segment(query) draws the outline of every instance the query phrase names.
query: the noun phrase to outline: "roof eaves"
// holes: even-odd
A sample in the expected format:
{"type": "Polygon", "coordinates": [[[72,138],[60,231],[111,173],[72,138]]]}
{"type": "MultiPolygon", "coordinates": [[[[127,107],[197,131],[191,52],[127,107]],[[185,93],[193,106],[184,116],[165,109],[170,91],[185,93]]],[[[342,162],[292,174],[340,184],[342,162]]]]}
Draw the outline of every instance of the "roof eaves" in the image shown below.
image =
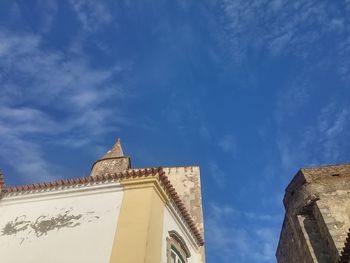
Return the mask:
{"type": "Polygon", "coordinates": [[[106,182],[112,180],[121,180],[136,177],[151,175],[158,175],[160,181],[169,196],[174,203],[191,231],[195,237],[197,241],[200,246],[204,245],[204,240],[201,234],[192,218],[178,194],[163,170],[160,166],[159,168],[131,169],[125,171],[120,173],[107,174],[96,176],[90,176],[82,177],[71,179],[63,179],[50,182],[36,183],[27,185],[23,185],[7,187],[5,186],[3,176],[0,171],[0,189],[2,186],[2,193],[10,193],[25,192],[39,190],[52,190],[56,189],[60,187],[80,185],[92,183],[106,182]]]}

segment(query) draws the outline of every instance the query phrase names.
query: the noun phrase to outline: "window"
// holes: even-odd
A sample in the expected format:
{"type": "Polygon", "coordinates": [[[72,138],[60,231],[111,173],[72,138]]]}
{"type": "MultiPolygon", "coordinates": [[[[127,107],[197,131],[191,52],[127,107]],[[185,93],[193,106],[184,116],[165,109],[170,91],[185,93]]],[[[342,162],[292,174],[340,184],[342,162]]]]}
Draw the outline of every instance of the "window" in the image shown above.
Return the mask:
{"type": "Polygon", "coordinates": [[[171,263],[185,263],[185,262],[180,253],[172,246],[171,249],[171,263]]]}
{"type": "Polygon", "coordinates": [[[188,258],[190,257],[190,252],[183,238],[175,231],[169,231],[169,236],[167,239],[167,256],[168,260],[167,263],[186,263],[188,258]]]}

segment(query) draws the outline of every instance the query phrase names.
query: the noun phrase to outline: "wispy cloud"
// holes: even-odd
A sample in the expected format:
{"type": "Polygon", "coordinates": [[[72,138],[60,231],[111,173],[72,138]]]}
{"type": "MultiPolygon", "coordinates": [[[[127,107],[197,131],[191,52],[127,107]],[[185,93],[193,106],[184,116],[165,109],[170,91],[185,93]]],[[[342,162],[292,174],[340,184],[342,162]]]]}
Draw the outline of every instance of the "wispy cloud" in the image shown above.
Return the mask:
{"type": "Polygon", "coordinates": [[[39,110],[25,107],[21,108],[13,108],[4,106],[0,106],[0,110],[1,114],[0,119],[0,135],[1,139],[0,144],[0,157],[6,164],[11,166],[15,169],[17,173],[23,176],[24,181],[29,179],[38,181],[41,179],[50,180],[59,174],[58,169],[53,164],[49,164],[45,157],[43,152],[38,145],[29,140],[30,136],[37,135],[53,136],[59,131],[60,127],[50,116],[39,110]]]}
{"type": "Polygon", "coordinates": [[[311,149],[309,158],[313,160],[314,163],[322,162],[339,160],[342,154],[346,154],[346,151],[349,144],[344,138],[348,138],[349,134],[350,116],[350,109],[347,103],[344,105],[340,105],[333,101],[332,101],[322,109],[314,125],[306,128],[306,136],[303,142],[303,147],[311,149]],[[312,158],[312,155],[316,156],[320,156],[320,160],[312,158]]]}
{"type": "MultiPolygon", "coordinates": [[[[122,124],[128,124],[128,119],[121,114],[115,102],[125,97],[122,87],[118,85],[117,77],[128,68],[117,64],[109,69],[101,69],[93,68],[89,63],[88,58],[83,52],[59,51],[43,48],[42,39],[40,35],[0,31],[0,76],[1,94],[0,98],[1,106],[0,124],[2,139],[2,146],[0,155],[5,162],[11,164],[14,159],[11,153],[21,155],[21,161],[12,164],[19,174],[29,177],[43,176],[47,180],[51,165],[47,161],[39,145],[33,142],[29,143],[24,139],[33,136],[43,136],[54,143],[58,143],[55,137],[60,136],[67,139],[59,140],[61,144],[66,142],[68,147],[80,147],[89,143],[97,143],[92,139],[113,129],[117,129],[122,124]],[[88,136],[90,141],[85,140],[88,136]]],[[[54,168],[50,174],[55,174],[54,168]]]]}
{"type": "Polygon", "coordinates": [[[77,15],[78,20],[80,21],[84,29],[88,31],[95,31],[101,27],[101,26],[105,26],[109,24],[113,21],[112,15],[109,8],[102,2],[89,0],[88,1],[82,0],[70,0],[72,6],[77,15]]]}
{"type": "Polygon", "coordinates": [[[1,149],[0,154],[0,158],[6,162],[6,164],[12,166],[25,182],[32,181],[43,181],[52,180],[58,177],[61,171],[59,168],[52,164],[48,163],[41,148],[36,144],[26,140],[24,136],[18,136],[18,134],[15,134],[11,127],[4,127],[0,123],[0,134],[1,138],[0,147],[1,149]]]}
{"type": "Polygon", "coordinates": [[[225,187],[225,183],[227,179],[227,176],[225,172],[218,166],[216,162],[212,161],[209,164],[209,169],[210,175],[213,180],[216,184],[218,186],[222,188],[225,187]]]}
{"type": "MultiPolygon", "coordinates": [[[[280,55],[291,55],[300,59],[316,67],[320,64],[328,64],[328,58],[336,56],[342,61],[344,51],[349,54],[348,48],[344,45],[344,41],[335,40],[349,33],[350,27],[348,21],[344,19],[344,11],[346,3],[337,2],[296,0],[298,1],[276,0],[272,1],[260,0],[247,1],[241,0],[221,0],[221,9],[223,14],[222,25],[222,30],[217,28],[219,42],[225,50],[229,50],[232,55],[232,59],[240,63],[247,57],[259,56],[263,53],[269,53],[272,57],[280,55]],[[332,52],[328,49],[327,45],[316,45],[320,42],[332,42],[332,52]]],[[[336,66],[345,70],[344,64],[346,64],[345,60],[336,66]]]]}
{"type": "Polygon", "coordinates": [[[36,32],[41,32],[39,33],[45,34],[50,32],[57,16],[59,9],[59,1],[55,0],[36,0],[31,3],[31,9],[22,8],[23,6],[21,2],[17,1],[1,2],[2,5],[2,9],[7,10],[4,13],[2,26],[8,25],[8,26],[17,28],[17,24],[24,23],[28,24],[28,14],[35,15],[35,22],[29,23],[31,28],[36,32]],[[37,7],[41,12],[35,12],[37,7]]]}
{"type": "Polygon", "coordinates": [[[52,29],[52,25],[55,19],[56,15],[58,11],[59,2],[56,0],[39,0],[38,4],[43,12],[39,15],[41,15],[40,19],[41,21],[39,30],[43,33],[47,33],[48,32],[52,29]]]}
{"type": "Polygon", "coordinates": [[[339,103],[332,101],[319,110],[316,118],[311,120],[305,127],[299,127],[290,131],[282,129],[276,140],[281,163],[281,171],[290,173],[295,172],[298,167],[338,162],[346,162],[348,149],[349,145],[348,141],[343,138],[349,137],[350,110],[347,104],[339,103]]]}
{"type": "Polygon", "coordinates": [[[221,262],[269,262],[274,259],[275,250],[277,243],[279,230],[275,224],[281,220],[281,215],[261,215],[254,213],[241,211],[226,205],[211,203],[209,210],[209,215],[206,221],[206,233],[208,248],[221,262]],[[242,225],[242,220],[247,223],[242,225]]]}
{"type": "Polygon", "coordinates": [[[218,141],[218,145],[219,147],[223,152],[231,154],[233,156],[235,156],[237,152],[237,144],[235,139],[233,135],[232,134],[228,134],[226,135],[225,135],[221,138],[218,141]]]}

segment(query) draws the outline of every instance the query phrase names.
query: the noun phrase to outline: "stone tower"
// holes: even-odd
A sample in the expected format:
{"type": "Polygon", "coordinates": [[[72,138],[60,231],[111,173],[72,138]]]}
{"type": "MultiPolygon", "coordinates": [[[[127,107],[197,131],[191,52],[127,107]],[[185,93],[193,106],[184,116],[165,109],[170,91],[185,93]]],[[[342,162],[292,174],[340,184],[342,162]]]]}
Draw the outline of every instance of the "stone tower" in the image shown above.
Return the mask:
{"type": "Polygon", "coordinates": [[[283,202],[286,211],[276,255],[278,263],[341,263],[350,262],[350,238],[349,234],[350,224],[350,164],[344,164],[342,165],[335,165],[301,169],[295,176],[286,189],[283,202]]]}
{"type": "Polygon", "coordinates": [[[102,157],[93,164],[91,170],[91,176],[98,176],[110,173],[110,174],[123,172],[130,168],[131,168],[130,158],[129,157],[124,155],[121,145],[119,137],[115,145],[102,157]]]}

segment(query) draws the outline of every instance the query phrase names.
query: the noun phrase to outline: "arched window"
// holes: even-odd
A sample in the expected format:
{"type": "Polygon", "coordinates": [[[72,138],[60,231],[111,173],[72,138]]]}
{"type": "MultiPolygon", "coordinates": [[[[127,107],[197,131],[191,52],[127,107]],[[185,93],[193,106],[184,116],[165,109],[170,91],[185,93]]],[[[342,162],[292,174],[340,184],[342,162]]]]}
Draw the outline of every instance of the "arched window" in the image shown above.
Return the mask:
{"type": "Polygon", "coordinates": [[[167,263],[186,263],[188,258],[190,257],[190,252],[184,240],[179,234],[179,233],[173,230],[169,232],[169,237],[167,237],[167,259],[168,259],[167,263]]]}
{"type": "Polygon", "coordinates": [[[182,256],[180,252],[178,252],[178,250],[173,246],[171,246],[171,263],[185,263],[185,261],[182,256]]]}

